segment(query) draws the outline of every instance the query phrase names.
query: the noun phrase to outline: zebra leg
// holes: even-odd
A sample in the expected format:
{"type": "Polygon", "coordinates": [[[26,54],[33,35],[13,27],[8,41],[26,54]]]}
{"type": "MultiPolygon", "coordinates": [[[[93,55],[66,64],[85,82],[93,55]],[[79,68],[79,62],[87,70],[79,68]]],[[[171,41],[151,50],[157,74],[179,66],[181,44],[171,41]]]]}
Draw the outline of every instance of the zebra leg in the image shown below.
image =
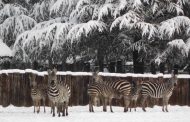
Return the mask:
{"type": "Polygon", "coordinates": [[[107,98],[105,98],[104,103],[104,107],[103,111],[106,112],[107,112],[107,98]]]}
{"type": "Polygon", "coordinates": [[[91,112],[94,112],[93,105],[93,103],[94,105],[96,101],[96,97],[93,97],[92,100],[91,108],[91,112]]]}
{"type": "Polygon", "coordinates": [[[148,96],[142,96],[142,102],[141,100],[142,109],[145,113],[146,112],[145,108],[145,104],[144,104],[148,96]]]}
{"type": "Polygon", "coordinates": [[[45,99],[43,97],[43,103],[44,109],[44,113],[46,113],[45,106],[45,99]]]}
{"type": "Polygon", "coordinates": [[[91,98],[89,96],[89,112],[91,112],[91,98]]]}
{"type": "Polygon", "coordinates": [[[130,100],[128,96],[124,96],[124,112],[127,112],[128,111],[129,103],[130,105],[130,100]]]}
{"type": "Polygon", "coordinates": [[[34,112],[35,114],[35,112],[36,100],[33,100],[34,112]]]}
{"type": "Polygon", "coordinates": [[[167,109],[169,98],[166,98],[165,101],[165,111],[168,112],[168,107],[167,109]]]}
{"type": "Polygon", "coordinates": [[[65,108],[66,112],[66,116],[68,116],[68,102],[64,103],[66,104],[65,108]]]}
{"type": "Polygon", "coordinates": [[[162,105],[162,111],[165,112],[164,108],[165,104],[165,98],[163,98],[162,105]]]}
{"type": "Polygon", "coordinates": [[[92,109],[93,105],[92,107],[93,103],[92,101],[93,101],[91,96],[89,99],[89,100],[89,111],[92,112],[94,111],[92,111],[93,107],[92,109]]]}
{"type": "Polygon", "coordinates": [[[66,104],[64,101],[63,106],[63,116],[65,116],[66,104]]]}
{"type": "Polygon", "coordinates": [[[41,100],[38,100],[37,102],[37,106],[38,108],[37,113],[41,112],[40,111],[40,104],[41,100]]]}
{"type": "Polygon", "coordinates": [[[58,116],[59,117],[60,117],[61,105],[60,103],[57,103],[58,116]]]}
{"type": "Polygon", "coordinates": [[[103,110],[105,113],[106,109],[105,100],[107,98],[101,98],[101,99],[103,106],[103,110]]]}
{"type": "Polygon", "coordinates": [[[130,113],[133,105],[133,100],[131,100],[129,105],[130,109],[130,113]]]}
{"type": "Polygon", "coordinates": [[[52,103],[52,107],[53,117],[55,117],[55,103],[52,103]]]}
{"type": "Polygon", "coordinates": [[[136,109],[137,105],[136,106],[137,100],[135,100],[134,103],[134,109],[136,113],[136,109]]]}
{"type": "Polygon", "coordinates": [[[113,114],[112,105],[112,98],[109,99],[110,110],[113,114]]]}
{"type": "Polygon", "coordinates": [[[51,112],[50,111],[51,115],[53,111],[52,106],[52,102],[50,100],[50,104],[51,112]]]}

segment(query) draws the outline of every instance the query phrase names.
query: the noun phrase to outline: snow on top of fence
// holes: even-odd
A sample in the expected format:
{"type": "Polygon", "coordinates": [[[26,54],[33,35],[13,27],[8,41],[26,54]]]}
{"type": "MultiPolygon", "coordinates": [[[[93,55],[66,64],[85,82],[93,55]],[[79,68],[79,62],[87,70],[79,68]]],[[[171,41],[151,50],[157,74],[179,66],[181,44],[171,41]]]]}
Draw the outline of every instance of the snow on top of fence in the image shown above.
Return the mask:
{"type": "MultiPolygon", "coordinates": [[[[171,74],[161,74],[163,73],[155,74],[148,73],[142,74],[126,73],[111,73],[99,72],[99,75],[103,76],[116,77],[130,77],[139,78],[137,77],[146,78],[157,78],[161,77],[166,78],[170,78],[171,76],[171,74]]],[[[35,74],[39,76],[42,76],[47,75],[47,71],[44,71],[40,72],[35,70],[29,69],[23,70],[15,69],[11,69],[9,70],[0,70],[0,74],[5,74],[18,73],[22,74],[27,73],[31,73],[35,74]]],[[[67,71],[65,72],[59,71],[58,70],[57,75],[63,75],[80,76],[92,76],[92,72],[75,72],[67,71]]],[[[179,78],[184,79],[190,79],[190,75],[188,74],[180,74],[176,76],[179,78]]]]}

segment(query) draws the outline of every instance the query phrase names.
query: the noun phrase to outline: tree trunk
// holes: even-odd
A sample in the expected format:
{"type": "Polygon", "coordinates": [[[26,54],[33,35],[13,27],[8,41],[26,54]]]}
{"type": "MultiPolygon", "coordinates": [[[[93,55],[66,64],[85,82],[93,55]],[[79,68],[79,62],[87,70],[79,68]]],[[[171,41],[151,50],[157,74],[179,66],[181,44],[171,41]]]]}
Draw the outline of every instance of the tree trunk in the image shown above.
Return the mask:
{"type": "Polygon", "coordinates": [[[112,62],[114,61],[110,62],[109,67],[109,72],[114,73],[115,73],[115,66],[116,62],[112,62]]]}
{"type": "MultiPolygon", "coordinates": [[[[143,75],[144,71],[144,63],[143,59],[141,60],[139,60],[140,55],[139,54],[138,50],[134,50],[133,53],[133,63],[134,73],[142,73],[143,75]]],[[[134,38],[134,42],[136,42],[140,40],[142,38],[140,38],[136,35],[134,38]]]]}
{"type": "Polygon", "coordinates": [[[134,73],[142,73],[143,75],[144,71],[144,61],[142,60],[141,62],[139,59],[139,54],[137,50],[133,51],[133,63],[134,69],[134,73]]]}
{"type": "Polygon", "coordinates": [[[151,66],[151,72],[152,74],[156,74],[155,62],[154,64],[152,61],[151,66]]]}
{"type": "Polygon", "coordinates": [[[116,70],[117,68],[117,73],[123,73],[123,69],[122,62],[120,59],[118,62],[117,60],[117,67],[116,70]]]}
{"type": "Polygon", "coordinates": [[[38,62],[36,61],[33,62],[33,67],[32,67],[34,70],[38,70],[39,68],[38,62]]]}
{"type": "Polygon", "coordinates": [[[54,68],[53,65],[52,59],[53,58],[49,57],[49,63],[48,61],[49,65],[49,69],[53,69],[54,68]]]}
{"type": "Polygon", "coordinates": [[[160,73],[163,73],[164,75],[165,69],[165,63],[160,63],[160,73]]]}
{"type": "Polygon", "coordinates": [[[102,50],[100,48],[98,51],[97,57],[99,69],[100,72],[103,72],[104,64],[104,55],[102,50]]]}

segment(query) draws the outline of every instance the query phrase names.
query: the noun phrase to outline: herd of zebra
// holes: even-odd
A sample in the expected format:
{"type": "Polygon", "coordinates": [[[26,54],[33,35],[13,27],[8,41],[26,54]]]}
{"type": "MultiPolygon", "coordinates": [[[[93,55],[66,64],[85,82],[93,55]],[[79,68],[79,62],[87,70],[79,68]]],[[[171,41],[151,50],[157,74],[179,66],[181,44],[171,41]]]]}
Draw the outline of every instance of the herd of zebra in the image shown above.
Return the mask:
{"type": "MultiPolygon", "coordinates": [[[[110,81],[104,81],[100,75],[98,75],[98,72],[94,72],[92,76],[93,80],[91,83],[90,81],[88,86],[89,104],[89,110],[90,112],[94,112],[93,105],[96,105],[101,101],[103,105],[103,111],[107,111],[107,103],[109,103],[110,107],[110,111],[113,112],[112,107],[112,99],[114,98],[119,99],[123,98],[124,102],[124,112],[127,112],[130,105],[130,104],[134,103],[134,107],[136,112],[136,103],[139,96],[140,94],[142,97],[141,103],[142,107],[142,110],[145,111],[145,102],[148,96],[155,98],[162,98],[163,100],[162,111],[164,112],[168,112],[168,108],[167,107],[169,99],[172,94],[174,88],[177,83],[177,77],[173,72],[171,77],[168,81],[164,82],[160,82],[144,81],[136,83],[132,83],[128,81],[124,80],[110,81]]],[[[51,112],[55,117],[55,107],[57,107],[57,111],[59,118],[62,112],[62,116],[68,115],[68,107],[69,99],[71,95],[71,90],[68,84],[57,80],[57,74],[56,76],[57,70],[55,69],[51,70],[48,70],[48,84],[46,88],[44,85],[38,85],[36,81],[36,75],[32,74],[30,77],[31,85],[31,96],[33,101],[34,109],[34,114],[35,112],[35,108],[37,108],[37,113],[41,112],[40,111],[41,101],[42,99],[44,107],[44,113],[45,111],[45,100],[47,95],[51,103],[51,112]]],[[[131,112],[131,107],[130,110],[131,112]]]]}

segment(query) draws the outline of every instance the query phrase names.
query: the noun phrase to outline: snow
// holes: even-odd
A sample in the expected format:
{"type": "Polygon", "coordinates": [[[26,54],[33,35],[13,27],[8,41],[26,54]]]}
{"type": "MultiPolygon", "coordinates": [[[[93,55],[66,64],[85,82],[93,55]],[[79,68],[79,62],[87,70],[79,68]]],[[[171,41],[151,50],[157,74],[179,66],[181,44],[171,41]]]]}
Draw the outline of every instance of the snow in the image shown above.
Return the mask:
{"type": "Polygon", "coordinates": [[[1,24],[4,20],[5,19],[9,17],[14,16],[25,14],[27,14],[27,9],[22,7],[21,5],[17,4],[4,4],[6,5],[2,8],[4,9],[1,9],[0,14],[0,22],[1,24]]]}
{"type": "Polygon", "coordinates": [[[158,28],[161,38],[168,37],[169,39],[173,37],[174,34],[179,34],[181,33],[183,29],[187,29],[189,27],[190,23],[190,19],[188,17],[184,16],[179,16],[163,21],[158,28]]]}
{"type": "Polygon", "coordinates": [[[168,43],[169,46],[179,48],[177,49],[181,50],[181,52],[184,56],[187,55],[188,55],[190,47],[189,49],[189,43],[187,40],[187,44],[181,39],[176,39],[174,40],[173,40],[169,42],[168,43]]]}
{"type": "MultiPolygon", "coordinates": [[[[69,116],[65,117],[56,117],[58,116],[53,117],[50,113],[50,107],[46,107],[46,113],[43,113],[42,107],[41,106],[41,111],[39,114],[35,113],[34,115],[33,111],[33,107],[16,107],[12,105],[11,105],[5,108],[1,106],[0,107],[0,121],[3,122],[12,122],[16,120],[16,121],[21,122],[69,122],[127,122],[125,121],[134,122],[189,122],[190,120],[190,116],[189,118],[190,112],[190,107],[186,106],[169,106],[169,112],[167,113],[161,111],[161,107],[160,106],[156,106],[152,108],[146,108],[147,112],[143,112],[141,108],[137,107],[137,112],[133,112],[135,111],[124,113],[123,111],[123,107],[117,107],[113,106],[113,109],[114,113],[109,112],[111,111],[106,112],[102,112],[102,106],[100,107],[94,107],[95,112],[91,114],[88,110],[88,106],[77,106],[69,107],[69,116]]],[[[109,107],[106,108],[109,110],[109,107]]]]}
{"type": "MultiPolygon", "coordinates": [[[[171,78],[171,74],[164,74],[160,73],[156,74],[147,73],[143,74],[125,73],[112,73],[104,72],[100,72],[97,74],[101,76],[118,77],[133,77],[150,78],[156,78],[160,77],[167,78],[171,78]]],[[[21,70],[17,69],[12,69],[8,70],[0,70],[0,74],[5,73],[5,74],[12,73],[22,73],[20,74],[27,73],[33,73],[39,75],[37,76],[42,76],[47,75],[47,71],[38,72],[38,71],[30,69],[21,70]]],[[[92,72],[73,72],[69,71],[63,72],[64,71],[59,71],[58,70],[57,75],[63,75],[80,76],[92,76],[92,72]]],[[[190,75],[188,74],[180,74],[176,76],[179,78],[186,79],[190,79],[190,75]]]]}
{"type": "Polygon", "coordinates": [[[82,35],[86,36],[86,37],[93,33],[94,32],[98,31],[100,33],[107,30],[107,26],[104,22],[95,20],[91,20],[89,21],[81,26],[81,27],[76,34],[76,38],[79,39],[83,36],[82,35]]]}
{"type": "Polygon", "coordinates": [[[32,28],[36,23],[36,21],[28,16],[24,15],[20,15],[18,16],[13,16],[8,18],[1,24],[0,25],[0,34],[2,39],[7,38],[7,36],[13,35],[14,39],[15,38],[21,34],[23,32],[32,28]]]}
{"type": "Polygon", "coordinates": [[[147,36],[148,34],[148,39],[153,38],[151,37],[155,37],[155,36],[158,32],[156,26],[156,25],[144,22],[138,22],[134,25],[136,29],[137,28],[139,30],[141,30],[142,34],[142,38],[143,36],[147,36]]]}
{"type": "Polygon", "coordinates": [[[8,56],[11,57],[13,56],[12,50],[4,43],[3,42],[0,38],[0,57],[8,56]]]}
{"type": "Polygon", "coordinates": [[[98,16],[98,20],[104,19],[103,18],[103,17],[108,15],[110,13],[112,16],[113,14],[113,12],[115,8],[115,5],[110,3],[106,4],[105,3],[101,9],[100,7],[99,15],[98,16]]]}
{"type": "Polygon", "coordinates": [[[112,23],[111,28],[110,26],[110,31],[114,30],[113,29],[113,28],[118,27],[120,28],[118,29],[129,28],[134,24],[137,22],[142,21],[142,17],[141,19],[138,14],[135,12],[131,10],[130,9],[127,13],[122,16],[119,17],[115,19],[112,23]]]}

